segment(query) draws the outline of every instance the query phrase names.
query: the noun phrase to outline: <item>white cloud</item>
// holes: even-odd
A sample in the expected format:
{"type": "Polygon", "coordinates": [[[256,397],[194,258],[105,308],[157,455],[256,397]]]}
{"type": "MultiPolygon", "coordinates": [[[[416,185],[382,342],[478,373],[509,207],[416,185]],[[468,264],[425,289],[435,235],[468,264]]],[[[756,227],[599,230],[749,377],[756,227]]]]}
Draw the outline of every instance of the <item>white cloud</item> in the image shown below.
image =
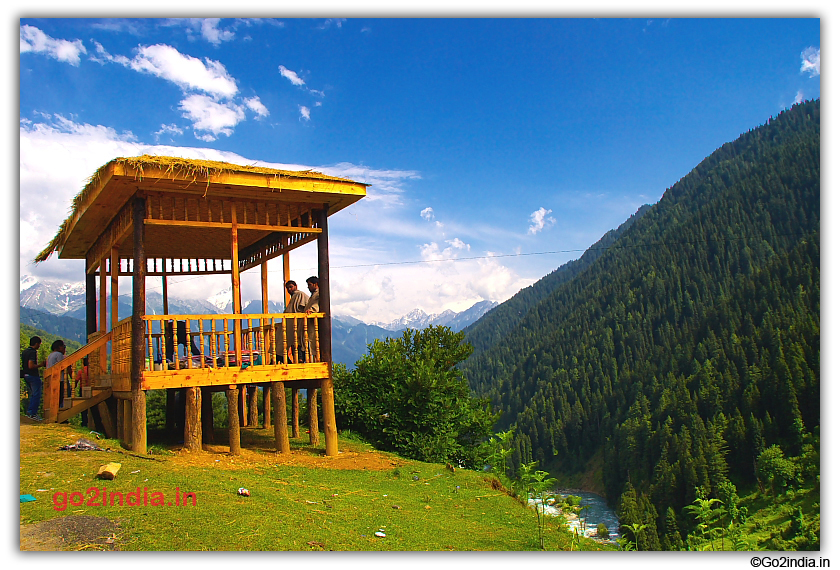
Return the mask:
{"type": "Polygon", "coordinates": [[[70,41],[51,38],[37,27],[26,25],[20,27],[20,54],[30,52],[37,53],[41,53],[60,61],[76,66],[80,65],[80,55],[88,53],[81,40],[76,40],[70,41]]]}
{"type": "Polygon", "coordinates": [[[801,52],[802,62],[800,72],[802,73],[808,73],[811,78],[816,77],[820,75],[820,48],[810,47],[801,52]]]}
{"type": "Polygon", "coordinates": [[[299,107],[300,113],[301,118],[302,118],[307,121],[311,120],[310,119],[310,110],[308,107],[300,105],[299,107]]]}
{"type": "Polygon", "coordinates": [[[148,73],[174,83],[186,91],[202,91],[217,97],[228,98],[233,97],[238,91],[235,80],[229,75],[224,65],[219,62],[205,58],[204,62],[196,58],[182,54],[176,48],[163,44],[139,47],[137,54],[128,64],[131,69],[140,72],[148,73]]]}
{"type": "Polygon", "coordinates": [[[542,207],[538,210],[533,212],[530,216],[530,220],[531,224],[528,230],[528,235],[534,235],[540,231],[556,222],[554,218],[548,215],[553,211],[542,207]]]}
{"type": "Polygon", "coordinates": [[[804,99],[804,94],[802,90],[799,90],[796,95],[794,100],[794,104],[796,104],[801,103],[804,99]]]}
{"type": "Polygon", "coordinates": [[[265,105],[260,101],[259,97],[255,96],[256,97],[246,98],[244,101],[245,105],[251,110],[256,113],[258,119],[268,116],[269,112],[265,105]]]}
{"type": "Polygon", "coordinates": [[[210,142],[220,135],[230,136],[233,132],[233,127],[246,118],[242,107],[232,103],[219,103],[207,96],[196,94],[188,97],[182,101],[179,108],[183,111],[183,116],[191,121],[196,132],[196,137],[202,140],[210,142]]]}
{"type": "Polygon", "coordinates": [[[435,218],[434,217],[434,212],[432,208],[428,207],[422,210],[421,209],[420,215],[424,220],[430,221],[435,218]]]}
{"type": "Polygon", "coordinates": [[[189,24],[194,30],[199,31],[201,36],[210,43],[217,46],[224,42],[233,40],[235,36],[234,32],[230,30],[219,30],[220,18],[193,18],[189,20],[189,24]]]}
{"type": "Polygon", "coordinates": [[[154,133],[155,140],[159,140],[162,135],[182,135],[184,130],[173,124],[168,125],[162,124],[160,130],[154,133]]]}
{"type": "Polygon", "coordinates": [[[302,86],[306,83],[298,76],[296,72],[288,69],[285,66],[281,65],[279,67],[279,71],[282,76],[287,78],[292,84],[298,86],[302,86]]]}
{"type": "Polygon", "coordinates": [[[464,242],[458,238],[454,238],[453,240],[447,240],[446,243],[449,243],[452,248],[459,249],[466,249],[468,252],[470,249],[470,245],[464,242]]]}

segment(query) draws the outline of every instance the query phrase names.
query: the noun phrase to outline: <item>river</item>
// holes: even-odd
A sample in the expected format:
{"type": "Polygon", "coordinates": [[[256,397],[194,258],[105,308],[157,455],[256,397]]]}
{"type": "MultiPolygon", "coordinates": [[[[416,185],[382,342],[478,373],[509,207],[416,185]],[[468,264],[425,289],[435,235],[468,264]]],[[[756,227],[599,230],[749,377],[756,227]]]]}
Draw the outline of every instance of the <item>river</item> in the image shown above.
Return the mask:
{"type": "MultiPolygon", "coordinates": [[[[589,508],[585,512],[585,527],[582,534],[589,537],[596,537],[598,524],[602,523],[609,529],[609,542],[615,542],[619,537],[619,522],[615,513],[608,507],[604,498],[594,493],[575,490],[560,489],[555,491],[557,497],[559,501],[570,495],[581,496],[581,506],[589,508]]],[[[564,516],[570,531],[581,532],[582,522],[575,514],[564,514],[557,507],[547,506],[546,513],[552,516],[564,516]]],[[[533,506],[534,500],[529,501],[533,506]]]]}

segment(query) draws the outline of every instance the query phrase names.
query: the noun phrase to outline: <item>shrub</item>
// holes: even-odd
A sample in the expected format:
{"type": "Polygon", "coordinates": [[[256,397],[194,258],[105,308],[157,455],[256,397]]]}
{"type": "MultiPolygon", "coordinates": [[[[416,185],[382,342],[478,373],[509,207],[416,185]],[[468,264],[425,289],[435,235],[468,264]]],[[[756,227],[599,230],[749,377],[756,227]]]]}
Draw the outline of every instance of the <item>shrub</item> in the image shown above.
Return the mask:
{"type": "Polygon", "coordinates": [[[359,434],[379,449],[393,451],[410,458],[431,462],[451,461],[465,467],[475,468],[484,466],[477,447],[491,435],[496,417],[491,412],[488,404],[471,396],[466,382],[455,366],[472,354],[472,345],[462,343],[464,333],[454,333],[447,327],[435,326],[420,331],[409,329],[401,337],[375,341],[368,347],[369,353],[356,362],[356,368],[351,372],[341,365],[334,367],[335,403],[337,423],[359,434]]]}

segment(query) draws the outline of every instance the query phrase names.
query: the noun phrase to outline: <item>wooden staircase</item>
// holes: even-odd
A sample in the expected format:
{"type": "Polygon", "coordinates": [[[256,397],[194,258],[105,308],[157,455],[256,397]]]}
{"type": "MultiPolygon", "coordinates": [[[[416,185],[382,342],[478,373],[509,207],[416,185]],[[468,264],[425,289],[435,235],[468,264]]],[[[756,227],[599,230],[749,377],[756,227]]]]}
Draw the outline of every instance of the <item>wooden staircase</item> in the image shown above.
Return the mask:
{"type": "Polygon", "coordinates": [[[92,393],[89,398],[79,397],[64,397],[64,406],[60,408],[57,419],[57,423],[61,423],[78,414],[90,408],[103,402],[111,395],[112,391],[111,387],[99,386],[92,387],[92,393]]]}

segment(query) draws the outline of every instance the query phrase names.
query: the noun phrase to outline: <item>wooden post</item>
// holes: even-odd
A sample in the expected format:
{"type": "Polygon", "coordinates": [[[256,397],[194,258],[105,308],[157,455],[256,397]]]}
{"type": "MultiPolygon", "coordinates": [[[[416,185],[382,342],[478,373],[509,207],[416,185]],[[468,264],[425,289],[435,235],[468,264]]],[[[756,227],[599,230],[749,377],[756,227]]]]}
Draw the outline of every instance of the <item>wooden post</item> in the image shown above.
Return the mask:
{"type": "Polygon", "coordinates": [[[319,443],[319,429],[317,409],[317,394],[316,389],[307,389],[307,399],[309,422],[309,428],[310,434],[309,438],[311,446],[317,446],[319,443]]]}
{"type": "Polygon", "coordinates": [[[321,381],[321,393],[324,422],[326,453],[330,457],[338,454],[338,435],[334,409],[334,397],[332,376],[330,284],[329,252],[328,241],[328,226],[327,221],[329,208],[329,204],[324,204],[323,209],[313,211],[317,219],[317,226],[322,230],[317,239],[319,286],[319,303],[321,312],[325,315],[319,330],[319,340],[321,361],[328,363],[328,378],[321,381]]]}
{"type": "Polygon", "coordinates": [[[169,314],[168,299],[168,281],[166,273],[166,261],[165,257],[162,261],[163,268],[162,269],[162,300],[163,306],[162,308],[164,316],[169,314]]]}
{"type": "MultiPolygon", "coordinates": [[[[108,329],[107,324],[107,282],[106,257],[100,261],[99,272],[100,270],[99,319],[99,331],[103,334],[107,333],[108,329]]],[[[99,373],[104,374],[108,372],[107,363],[107,345],[103,345],[99,350],[99,360],[100,368],[99,373]]]]}
{"type": "Polygon", "coordinates": [[[145,227],[144,223],[146,207],[146,199],[140,196],[135,196],[133,204],[133,234],[134,248],[133,257],[134,273],[133,277],[131,366],[132,430],[132,448],[136,453],[147,454],[146,393],[141,389],[145,362],[145,323],[143,319],[145,315],[145,290],[146,268],[145,241],[145,227]]]}
{"type": "Polygon", "coordinates": [[[97,332],[96,311],[96,277],[93,269],[89,267],[86,274],[85,287],[86,315],[86,339],[93,333],[97,332]]]}
{"type": "Polygon", "coordinates": [[[248,409],[246,399],[247,385],[239,385],[238,412],[240,427],[248,427],[248,409]]]}
{"type": "Polygon", "coordinates": [[[270,383],[262,383],[262,389],[264,401],[264,428],[269,429],[272,425],[272,415],[271,408],[272,410],[271,400],[270,383]]]}
{"type": "Polygon", "coordinates": [[[249,414],[248,425],[252,427],[258,427],[258,402],[257,385],[248,386],[248,412],[249,414]]]}
{"type": "Polygon", "coordinates": [[[184,427],[184,448],[189,452],[201,451],[202,437],[201,411],[202,397],[200,387],[188,387],[186,391],[186,409],[184,427]]]}
{"type": "Polygon", "coordinates": [[[292,437],[296,438],[300,438],[300,431],[299,426],[300,422],[299,413],[299,392],[297,388],[293,388],[291,392],[292,402],[292,437]]]}
{"type": "MultiPolygon", "coordinates": [[[[238,247],[238,230],[236,204],[235,202],[231,202],[231,267],[232,291],[234,312],[237,316],[241,314],[241,300],[240,285],[238,247]]],[[[241,320],[237,318],[234,322],[234,327],[235,333],[234,340],[237,365],[242,366],[242,324],[241,320]]]]}
{"type": "Polygon", "coordinates": [[[284,453],[290,453],[290,446],[288,436],[288,430],[286,412],[285,383],[281,382],[271,382],[271,393],[274,410],[274,422],[275,448],[277,452],[284,453]]]}
{"type": "Polygon", "coordinates": [[[240,445],[240,429],[238,413],[238,405],[239,389],[234,385],[230,385],[226,391],[228,404],[228,423],[229,443],[230,453],[233,455],[239,455],[241,450],[240,445]]]}
{"type": "MultiPolygon", "coordinates": [[[[122,400],[116,400],[116,422],[117,440],[125,442],[125,435],[124,408],[122,400]]],[[[90,413],[87,415],[90,416],[90,413]]]]}
{"type": "MultiPolygon", "coordinates": [[[[123,406],[124,426],[124,437],[123,441],[129,449],[133,449],[132,438],[134,432],[132,422],[133,418],[132,407],[132,400],[126,399],[121,401],[123,406]]],[[[90,413],[88,417],[92,419],[94,414],[90,413]]]]}
{"type": "MultiPolygon", "coordinates": [[[[119,287],[120,264],[119,259],[119,251],[117,247],[112,247],[111,252],[110,264],[111,280],[111,287],[110,291],[111,295],[111,328],[113,329],[115,324],[119,321],[118,305],[119,287]]],[[[114,347],[112,342],[112,362],[113,360],[113,351],[114,347]]]]}
{"type": "Polygon", "coordinates": [[[211,444],[215,444],[215,435],[213,419],[212,394],[213,395],[210,387],[201,387],[201,410],[202,434],[204,443],[211,444]]]}

